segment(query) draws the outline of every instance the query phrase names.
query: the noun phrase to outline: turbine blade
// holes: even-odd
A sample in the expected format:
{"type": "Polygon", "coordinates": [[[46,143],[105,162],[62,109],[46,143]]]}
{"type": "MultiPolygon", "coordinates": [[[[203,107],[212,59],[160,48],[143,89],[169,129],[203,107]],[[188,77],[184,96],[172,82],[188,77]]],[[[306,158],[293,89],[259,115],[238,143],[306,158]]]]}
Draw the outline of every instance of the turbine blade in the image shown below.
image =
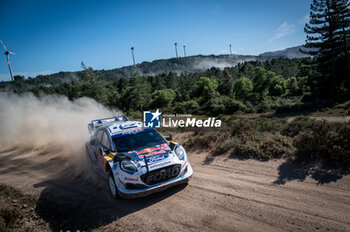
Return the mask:
{"type": "Polygon", "coordinates": [[[3,42],[0,40],[0,41],[3,46],[5,50],[6,52],[7,50],[7,49],[3,42]]]}
{"type": "Polygon", "coordinates": [[[11,54],[15,55],[17,54],[13,52],[9,52],[9,54],[11,54]]]}

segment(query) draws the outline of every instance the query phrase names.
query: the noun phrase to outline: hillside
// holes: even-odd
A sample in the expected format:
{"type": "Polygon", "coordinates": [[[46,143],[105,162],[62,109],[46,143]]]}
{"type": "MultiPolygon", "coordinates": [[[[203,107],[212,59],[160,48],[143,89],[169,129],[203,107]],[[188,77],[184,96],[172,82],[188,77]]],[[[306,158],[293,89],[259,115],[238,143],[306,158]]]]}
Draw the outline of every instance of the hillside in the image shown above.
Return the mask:
{"type": "Polygon", "coordinates": [[[201,72],[214,67],[222,69],[226,67],[231,67],[235,66],[239,63],[243,63],[249,61],[257,60],[264,61],[268,58],[246,55],[210,55],[206,56],[202,55],[195,55],[197,56],[181,57],[177,58],[163,59],[155,60],[151,62],[144,62],[140,63],[135,66],[126,66],[110,70],[102,70],[96,71],[107,80],[113,79],[117,77],[130,77],[130,75],[135,74],[141,76],[154,76],[159,74],[172,72],[177,74],[186,73],[201,72]]]}
{"type": "MultiPolygon", "coordinates": [[[[300,46],[280,51],[263,53],[258,56],[246,55],[198,55],[185,57],[155,60],[151,62],[146,61],[133,66],[131,65],[109,70],[95,70],[94,72],[102,79],[108,81],[114,80],[120,78],[128,78],[133,75],[144,76],[152,76],[159,75],[164,73],[167,74],[171,72],[179,74],[184,73],[184,74],[189,73],[203,72],[213,67],[223,69],[226,67],[233,67],[240,63],[251,61],[265,61],[280,57],[289,58],[293,58],[306,57],[298,53],[297,48],[302,47],[300,46]]],[[[79,80],[79,76],[81,75],[81,71],[77,71],[75,72],[62,72],[46,75],[39,75],[34,78],[29,77],[25,82],[21,82],[21,85],[30,86],[34,86],[51,85],[65,83],[70,83],[75,80],[79,80]]],[[[11,88],[12,84],[9,82],[0,82],[0,89],[4,89],[11,88]]]]}
{"type": "Polygon", "coordinates": [[[269,52],[266,52],[259,55],[259,57],[275,57],[292,58],[301,58],[308,57],[310,56],[301,52],[300,53],[300,49],[304,49],[305,51],[305,47],[303,46],[298,46],[294,47],[288,48],[281,50],[269,52]]]}

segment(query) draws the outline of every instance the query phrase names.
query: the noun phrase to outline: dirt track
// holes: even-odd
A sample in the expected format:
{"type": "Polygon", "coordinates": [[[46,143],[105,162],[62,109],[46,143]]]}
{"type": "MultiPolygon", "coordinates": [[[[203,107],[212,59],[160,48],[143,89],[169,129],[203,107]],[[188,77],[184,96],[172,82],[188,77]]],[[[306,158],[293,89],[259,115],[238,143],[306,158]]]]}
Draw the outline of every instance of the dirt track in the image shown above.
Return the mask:
{"type": "Polygon", "coordinates": [[[45,220],[53,230],[68,229],[92,230],[101,231],[111,230],[168,231],[211,231],[215,230],[226,231],[350,231],[350,176],[343,173],[323,173],[315,172],[312,176],[308,176],[309,169],[284,160],[262,162],[251,160],[246,161],[218,158],[210,160],[204,154],[190,153],[190,160],[194,169],[194,177],[187,186],[178,186],[145,198],[130,200],[110,200],[104,185],[95,184],[82,178],[74,177],[70,171],[71,167],[65,165],[66,161],[47,156],[47,152],[41,152],[48,157],[46,162],[42,164],[42,158],[36,160],[35,156],[28,159],[25,154],[31,152],[12,149],[0,152],[0,182],[9,184],[38,197],[38,203],[35,209],[36,214],[45,220]]]}

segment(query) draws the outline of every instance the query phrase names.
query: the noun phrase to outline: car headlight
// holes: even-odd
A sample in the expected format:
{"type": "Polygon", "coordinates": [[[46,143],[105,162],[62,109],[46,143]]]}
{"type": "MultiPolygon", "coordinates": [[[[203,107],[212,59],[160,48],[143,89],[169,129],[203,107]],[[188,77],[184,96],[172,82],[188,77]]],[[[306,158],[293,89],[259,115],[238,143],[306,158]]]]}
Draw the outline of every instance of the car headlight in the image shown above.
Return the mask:
{"type": "Polygon", "coordinates": [[[178,146],[175,150],[175,153],[180,160],[182,160],[184,158],[185,152],[184,148],[182,146],[178,146]]]}
{"type": "Polygon", "coordinates": [[[123,160],[122,159],[121,164],[120,166],[123,171],[128,172],[137,172],[138,170],[137,168],[131,161],[127,160],[123,160]]]}

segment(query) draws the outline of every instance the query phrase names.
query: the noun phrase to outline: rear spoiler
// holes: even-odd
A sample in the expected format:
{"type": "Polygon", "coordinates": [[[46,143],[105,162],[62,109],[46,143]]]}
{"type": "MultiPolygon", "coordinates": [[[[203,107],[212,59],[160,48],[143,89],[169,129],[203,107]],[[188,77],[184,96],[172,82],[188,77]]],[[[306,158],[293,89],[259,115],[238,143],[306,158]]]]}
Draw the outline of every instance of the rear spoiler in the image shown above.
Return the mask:
{"type": "Polygon", "coordinates": [[[90,134],[94,133],[95,130],[99,127],[106,124],[114,122],[118,122],[129,121],[128,117],[126,116],[120,116],[116,117],[107,118],[92,120],[88,125],[88,129],[90,134]]]}

